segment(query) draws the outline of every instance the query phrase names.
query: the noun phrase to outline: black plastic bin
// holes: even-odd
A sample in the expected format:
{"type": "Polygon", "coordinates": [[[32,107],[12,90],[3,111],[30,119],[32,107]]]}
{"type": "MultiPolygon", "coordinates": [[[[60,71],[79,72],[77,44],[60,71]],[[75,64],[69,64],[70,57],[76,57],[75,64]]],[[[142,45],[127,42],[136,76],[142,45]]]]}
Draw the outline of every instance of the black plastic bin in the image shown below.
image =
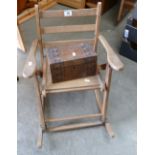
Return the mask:
{"type": "Polygon", "coordinates": [[[122,42],[120,50],[120,54],[136,62],[137,62],[137,44],[136,44],[133,42],[128,41],[127,39],[123,39],[122,42]]]}

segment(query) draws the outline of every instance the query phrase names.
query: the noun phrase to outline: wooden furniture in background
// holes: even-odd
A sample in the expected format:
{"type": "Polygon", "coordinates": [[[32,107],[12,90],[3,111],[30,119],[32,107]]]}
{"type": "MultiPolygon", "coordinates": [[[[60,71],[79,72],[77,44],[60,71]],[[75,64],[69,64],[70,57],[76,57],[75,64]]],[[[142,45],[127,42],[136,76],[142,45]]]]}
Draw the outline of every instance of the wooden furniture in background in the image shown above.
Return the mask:
{"type": "Polygon", "coordinates": [[[17,14],[19,14],[25,10],[25,9],[34,7],[34,6],[38,1],[39,0],[34,1],[24,0],[17,0],[17,14]]]}
{"type": "Polygon", "coordinates": [[[33,41],[28,57],[25,63],[25,66],[23,72],[23,76],[26,78],[33,77],[34,79],[36,93],[40,124],[40,129],[38,141],[38,146],[41,147],[42,145],[43,133],[52,131],[53,132],[73,129],[103,125],[108,132],[109,136],[114,137],[114,135],[107,117],[108,99],[109,95],[112,72],[113,69],[117,71],[121,70],[123,68],[123,64],[119,58],[104,37],[99,33],[99,29],[101,14],[102,3],[98,3],[97,8],[90,9],[68,10],[44,11],[39,9],[38,5],[35,6],[36,21],[37,33],[38,38],[33,41]],[[59,47],[63,47],[74,44],[85,43],[89,43],[92,47],[95,53],[97,50],[97,43],[100,42],[105,49],[107,57],[107,63],[98,65],[97,69],[98,71],[96,75],[69,81],[56,83],[53,83],[51,77],[51,73],[49,70],[49,66],[47,58],[44,49],[54,48],[59,47]],[[70,92],[77,91],[85,91],[87,90],[91,90],[95,92],[96,100],[99,112],[95,114],[91,114],[75,116],[71,116],[60,118],[48,118],[45,114],[44,108],[47,106],[45,102],[47,95],[54,93],[70,92]],[[72,18],[80,17],[81,16],[95,16],[96,18],[95,24],[84,25],[72,25],[44,27],[40,25],[40,19],[43,18],[56,18],[60,17],[73,19],[72,18]],[[43,34],[56,33],[79,32],[89,31],[94,32],[95,36],[91,39],[68,40],[50,41],[44,41],[42,37],[43,34]],[[94,118],[99,119],[98,121],[94,121],[72,124],[63,125],[52,127],[50,123],[57,122],[65,122],[70,120],[78,121],[86,119],[92,119],[94,118]],[[37,65],[36,58],[36,53],[39,46],[40,52],[40,60],[41,68],[39,69],[37,65]],[[101,77],[101,70],[105,69],[105,77],[103,80],[101,77]],[[101,93],[103,93],[103,99],[100,98],[101,93]],[[39,79],[40,76],[42,80],[39,79]]]}
{"type": "Polygon", "coordinates": [[[118,0],[57,0],[58,3],[66,5],[74,8],[79,8],[77,9],[81,8],[85,8],[87,7],[92,8],[96,8],[98,2],[102,2],[102,14],[106,12],[108,10],[115,5],[118,0]]]}
{"type": "MultiPolygon", "coordinates": [[[[34,7],[32,8],[27,9],[17,16],[18,23],[20,24],[26,21],[31,18],[35,15],[35,12],[34,7]]],[[[57,0],[40,0],[42,1],[39,0],[38,5],[39,3],[40,8],[43,10],[45,10],[57,4],[56,1],[57,0]]]]}
{"type": "Polygon", "coordinates": [[[62,4],[75,8],[85,8],[85,0],[57,0],[58,3],[62,4]]]}
{"type": "MultiPolygon", "coordinates": [[[[18,0],[20,1],[16,1],[21,4],[17,4],[20,5],[21,5],[23,1],[23,3],[22,8],[25,9],[26,9],[26,10],[22,12],[22,13],[17,16],[17,24],[18,22],[17,27],[17,46],[21,51],[26,52],[26,48],[24,42],[23,35],[20,28],[20,24],[21,24],[31,18],[35,15],[35,11],[34,8],[28,8],[24,7],[24,6],[27,1],[25,0],[26,1],[18,0]]],[[[38,3],[39,4],[41,9],[44,10],[49,8],[55,5],[56,4],[56,0],[29,0],[31,3],[32,4],[36,3],[37,1],[38,3]]]]}
{"type": "Polygon", "coordinates": [[[127,12],[128,12],[135,6],[136,0],[121,0],[118,14],[117,18],[117,22],[119,23],[125,15],[127,12]]]}
{"type": "Polygon", "coordinates": [[[111,8],[116,4],[118,0],[86,0],[86,7],[95,8],[97,4],[97,2],[102,2],[102,14],[109,10],[111,8]]]}

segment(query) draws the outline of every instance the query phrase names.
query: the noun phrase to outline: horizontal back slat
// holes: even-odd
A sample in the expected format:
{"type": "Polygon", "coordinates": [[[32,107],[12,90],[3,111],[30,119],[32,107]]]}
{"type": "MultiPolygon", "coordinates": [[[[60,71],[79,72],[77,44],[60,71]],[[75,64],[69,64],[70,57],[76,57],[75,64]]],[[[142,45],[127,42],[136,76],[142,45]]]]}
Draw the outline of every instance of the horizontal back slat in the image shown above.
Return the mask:
{"type": "Polygon", "coordinates": [[[45,27],[41,28],[41,33],[45,34],[50,33],[55,33],[70,32],[77,32],[90,31],[94,31],[95,29],[95,24],[85,24],[83,25],[73,25],[59,26],[45,27]]]}
{"type": "Polygon", "coordinates": [[[78,43],[85,43],[94,44],[95,40],[93,39],[81,39],[79,40],[66,40],[52,41],[44,41],[43,44],[44,48],[49,48],[61,46],[68,45],[70,45],[78,43]]]}
{"type": "Polygon", "coordinates": [[[87,9],[71,10],[63,10],[49,11],[51,10],[46,11],[42,10],[44,11],[40,11],[40,17],[43,18],[59,17],[72,17],[87,16],[95,16],[96,14],[96,8],[92,8],[94,9],[87,9]]]}

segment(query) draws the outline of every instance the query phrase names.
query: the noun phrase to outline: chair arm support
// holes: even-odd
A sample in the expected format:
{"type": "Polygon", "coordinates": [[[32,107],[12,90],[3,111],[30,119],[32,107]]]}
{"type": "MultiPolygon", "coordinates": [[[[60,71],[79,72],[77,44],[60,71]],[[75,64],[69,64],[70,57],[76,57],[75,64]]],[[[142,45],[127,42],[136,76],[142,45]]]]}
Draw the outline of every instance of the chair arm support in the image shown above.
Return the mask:
{"type": "Polygon", "coordinates": [[[99,35],[99,40],[104,48],[105,48],[107,55],[107,60],[109,64],[112,68],[113,69],[117,71],[121,70],[122,68],[123,70],[124,65],[121,61],[118,56],[114,51],[105,38],[101,35],[99,35]]]}
{"type": "Polygon", "coordinates": [[[36,57],[36,52],[38,44],[38,40],[34,40],[32,43],[29,53],[28,57],[27,57],[23,71],[23,77],[26,78],[32,77],[34,75],[36,68],[36,60],[35,55],[36,57]]]}

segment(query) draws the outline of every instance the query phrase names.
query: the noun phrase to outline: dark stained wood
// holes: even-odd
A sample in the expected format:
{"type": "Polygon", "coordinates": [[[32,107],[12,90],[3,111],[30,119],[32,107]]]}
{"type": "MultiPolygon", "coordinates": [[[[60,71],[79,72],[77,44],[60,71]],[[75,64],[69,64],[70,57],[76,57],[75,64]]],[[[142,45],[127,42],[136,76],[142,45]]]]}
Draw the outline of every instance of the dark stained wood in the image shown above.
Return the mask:
{"type": "Polygon", "coordinates": [[[125,15],[126,12],[128,12],[135,6],[136,0],[121,0],[118,14],[117,19],[117,23],[118,23],[122,20],[125,15]]]}
{"type": "Polygon", "coordinates": [[[37,2],[25,0],[17,0],[17,14],[19,14],[23,11],[28,8],[30,8],[34,7],[34,6],[37,2]]]}
{"type": "Polygon", "coordinates": [[[95,8],[96,7],[98,2],[102,2],[102,14],[109,10],[110,9],[116,4],[118,0],[86,0],[86,7],[95,8]]]}
{"type": "Polygon", "coordinates": [[[51,70],[52,78],[52,83],[65,81],[90,76],[92,76],[96,74],[97,62],[97,57],[96,52],[93,51],[93,46],[89,45],[91,44],[86,44],[82,43],[81,44],[77,44],[68,46],[65,46],[48,49],[48,62],[50,66],[51,70]]]}
{"type": "Polygon", "coordinates": [[[103,71],[104,70],[106,69],[106,64],[101,64],[100,67],[103,71]]]}
{"type": "MultiPolygon", "coordinates": [[[[34,6],[33,8],[29,8],[25,10],[21,13],[18,15],[17,19],[19,24],[21,24],[28,20],[34,16],[35,16],[35,11],[34,6]]],[[[44,1],[46,0],[42,0],[38,2],[39,6],[40,6],[41,10],[47,10],[47,9],[52,7],[57,4],[56,1],[57,0],[48,0],[44,1]]]]}
{"type": "Polygon", "coordinates": [[[85,0],[57,0],[58,3],[63,4],[67,6],[80,9],[80,8],[84,8],[85,6],[85,0]]]}

